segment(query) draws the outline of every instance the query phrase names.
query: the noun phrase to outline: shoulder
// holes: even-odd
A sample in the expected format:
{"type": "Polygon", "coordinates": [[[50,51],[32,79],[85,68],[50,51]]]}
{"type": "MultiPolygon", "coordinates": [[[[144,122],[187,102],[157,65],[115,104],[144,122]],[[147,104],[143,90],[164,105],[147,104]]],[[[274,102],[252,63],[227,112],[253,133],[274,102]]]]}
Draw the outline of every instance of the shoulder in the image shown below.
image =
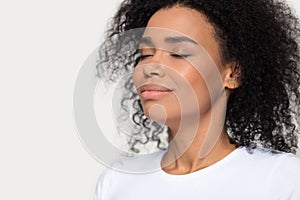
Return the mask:
{"type": "Polygon", "coordinates": [[[245,149],[244,154],[252,161],[250,166],[253,166],[247,170],[252,170],[252,172],[257,172],[262,177],[257,177],[260,181],[264,183],[266,187],[272,196],[271,200],[272,199],[300,199],[300,157],[294,154],[276,151],[272,151],[261,147],[258,147],[249,152],[245,149]]]}
{"type": "Polygon", "coordinates": [[[286,163],[290,163],[290,165],[299,167],[300,161],[300,157],[296,155],[279,151],[272,150],[265,148],[261,147],[251,148],[242,147],[240,151],[240,157],[244,157],[245,160],[254,161],[258,164],[259,162],[264,163],[268,164],[268,163],[273,165],[275,164],[286,163]]]}
{"type": "Polygon", "coordinates": [[[124,188],[129,187],[130,183],[131,183],[138,178],[144,178],[149,174],[158,170],[160,166],[160,161],[165,151],[159,151],[154,153],[143,155],[131,157],[123,156],[111,163],[101,174],[98,180],[95,196],[95,200],[109,199],[116,192],[120,192],[120,188],[124,188]],[[138,176],[132,176],[134,175],[140,175],[138,176]]]}
{"type": "Polygon", "coordinates": [[[160,168],[160,162],[162,157],[165,152],[166,151],[158,151],[153,153],[141,155],[133,156],[122,156],[117,159],[109,165],[103,173],[103,176],[110,177],[110,178],[115,174],[140,174],[138,173],[144,174],[148,172],[153,172],[160,168]]]}
{"type": "Polygon", "coordinates": [[[294,154],[277,151],[272,150],[260,147],[255,147],[257,148],[251,149],[243,148],[243,150],[241,150],[240,157],[244,157],[245,160],[247,160],[255,165],[259,165],[267,167],[273,170],[273,171],[280,170],[280,171],[297,172],[300,176],[300,157],[294,154]]]}
{"type": "Polygon", "coordinates": [[[300,157],[290,153],[279,153],[277,156],[276,162],[273,163],[272,171],[273,175],[273,177],[278,179],[278,181],[283,181],[287,183],[290,182],[290,183],[297,182],[300,190],[300,157]]]}
{"type": "Polygon", "coordinates": [[[111,168],[115,169],[117,171],[125,173],[136,174],[142,173],[143,174],[153,172],[160,168],[160,163],[161,159],[165,152],[161,150],[153,153],[135,156],[123,156],[118,159],[112,163],[111,168]]]}
{"type": "Polygon", "coordinates": [[[250,178],[260,179],[265,182],[268,180],[274,180],[272,181],[279,180],[294,181],[298,181],[300,187],[300,157],[290,153],[275,151],[260,147],[257,147],[253,149],[248,148],[244,147],[240,147],[235,155],[235,159],[230,162],[230,168],[235,170],[240,171],[250,178]],[[254,173],[256,176],[252,176],[254,173]]]}
{"type": "Polygon", "coordinates": [[[270,191],[274,191],[272,192],[280,195],[281,199],[285,198],[286,199],[300,199],[300,159],[298,156],[288,153],[281,153],[281,154],[278,158],[277,162],[273,165],[272,173],[269,180],[271,184],[270,191]]]}

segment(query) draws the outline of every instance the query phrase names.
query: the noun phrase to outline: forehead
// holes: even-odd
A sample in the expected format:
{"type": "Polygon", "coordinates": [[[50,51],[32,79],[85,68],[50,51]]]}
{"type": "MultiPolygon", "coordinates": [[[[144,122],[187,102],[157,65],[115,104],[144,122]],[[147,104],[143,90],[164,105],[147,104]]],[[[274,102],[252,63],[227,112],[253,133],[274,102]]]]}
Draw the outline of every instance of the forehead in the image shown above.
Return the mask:
{"type": "Polygon", "coordinates": [[[213,36],[214,30],[212,24],[208,23],[205,16],[199,12],[195,10],[185,7],[175,6],[175,7],[164,9],[159,10],[152,16],[148,22],[147,27],[152,27],[172,30],[174,35],[181,34],[186,36],[195,41],[199,44],[203,46],[209,43],[216,42],[213,36]]]}
{"type": "Polygon", "coordinates": [[[170,50],[169,48],[175,47],[179,45],[182,46],[191,47],[195,47],[199,46],[197,42],[188,36],[184,35],[183,34],[170,29],[161,28],[147,27],[140,41],[140,48],[147,47],[162,48],[160,49],[170,50]]]}

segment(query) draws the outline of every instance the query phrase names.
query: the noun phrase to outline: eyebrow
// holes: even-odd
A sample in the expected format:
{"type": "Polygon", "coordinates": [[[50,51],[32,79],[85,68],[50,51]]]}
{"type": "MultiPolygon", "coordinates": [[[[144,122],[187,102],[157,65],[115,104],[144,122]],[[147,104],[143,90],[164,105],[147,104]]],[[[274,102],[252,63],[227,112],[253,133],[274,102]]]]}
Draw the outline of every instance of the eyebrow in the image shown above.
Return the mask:
{"type": "MultiPolygon", "coordinates": [[[[183,42],[188,42],[193,44],[197,44],[197,42],[187,37],[183,36],[177,36],[175,37],[166,37],[164,40],[165,43],[169,43],[173,44],[183,42]]],[[[151,46],[155,46],[153,42],[151,37],[143,37],[142,39],[141,37],[140,44],[142,44],[151,46]]]]}
{"type": "Polygon", "coordinates": [[[151,46],[155,46],[154,45],[152,41],[151,37],[142,37],[140,41],[140,45],[143,44],[151,46]]]}
{"type": "Polygon", "coordinates": [[[177,36],[179,37],[166,37],[164,41],[167,43],[174,43],[187,42],[195,44],[196,44],[198,43],[193,40],[187,37],[181,36],[177,36]]]}

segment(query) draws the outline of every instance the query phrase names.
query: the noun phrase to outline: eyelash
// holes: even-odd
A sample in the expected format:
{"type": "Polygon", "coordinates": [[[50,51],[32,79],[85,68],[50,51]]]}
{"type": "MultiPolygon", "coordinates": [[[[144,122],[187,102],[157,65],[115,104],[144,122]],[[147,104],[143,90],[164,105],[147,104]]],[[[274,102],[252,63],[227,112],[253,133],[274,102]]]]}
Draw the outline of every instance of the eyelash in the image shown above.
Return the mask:
{"type": "Polygon", "coordinates": [[[178,59],[186,58],[191,55],[185,54],[171,54],[172,57],[174,57],[178,59]]]}
{"type": "Polygon", "coordinates": [[[153,55],[140,55],[138,58],[139,61],[151,56],[153,55]]]}
{"type": "MultiPolygon", "coordinates": [[[[170,54],[170,56],[175,57],[173,58],[180,59],[186,58],[191,55],[185,54],[170,54]]],[[[148,55],[140,55],[137,60],[140,61],[141,61],[148,57],[152,56],[154,56],[150,54],[148,55]]]]}

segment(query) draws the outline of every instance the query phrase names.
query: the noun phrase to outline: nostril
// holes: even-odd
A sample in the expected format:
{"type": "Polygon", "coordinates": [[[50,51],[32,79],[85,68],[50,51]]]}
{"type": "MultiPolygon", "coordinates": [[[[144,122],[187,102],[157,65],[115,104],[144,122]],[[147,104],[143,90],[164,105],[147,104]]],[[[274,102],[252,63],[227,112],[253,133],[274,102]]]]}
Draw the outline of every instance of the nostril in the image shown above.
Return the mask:
{"type": "Polygon", "coordinates": [[[159,76],[159,73],[157,72],[150,72],[150,75],[157,76],[159,76]]]}

